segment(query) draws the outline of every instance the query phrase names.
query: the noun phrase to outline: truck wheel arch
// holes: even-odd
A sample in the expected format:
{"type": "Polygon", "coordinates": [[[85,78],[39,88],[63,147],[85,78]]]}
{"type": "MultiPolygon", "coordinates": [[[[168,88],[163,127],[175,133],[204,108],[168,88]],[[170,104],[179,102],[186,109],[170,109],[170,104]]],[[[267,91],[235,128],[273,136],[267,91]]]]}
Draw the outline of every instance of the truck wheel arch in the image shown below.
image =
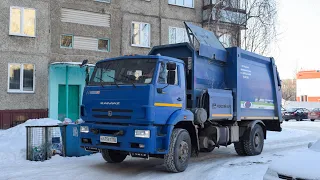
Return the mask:
{"type": "Polygon", "coordinates": [[[191,139],[192,149],[196,151],[195,152],[197,155],[200,149],[198,137],[198,133],[196,128],[192,121],[181,121],[177,123],[174,127],[175,128],[180,128],[185,129],[187,130],[189,134],[191,139]]]}
{"type": "Polygon", "coordinates": [[[259,125],[262,127],[264,134],[264,138],[265,140],[267,136],[266,127],[266,126],[264,122],[260,120],[255,120],[253,121],[243,121],[238,123],[240,128],[240,139],[248,139],[250,138],[246,136],[246,135],[250,134],[245,132],[251,131],[254,127],[254,126],[258,124],[259,125]]]}

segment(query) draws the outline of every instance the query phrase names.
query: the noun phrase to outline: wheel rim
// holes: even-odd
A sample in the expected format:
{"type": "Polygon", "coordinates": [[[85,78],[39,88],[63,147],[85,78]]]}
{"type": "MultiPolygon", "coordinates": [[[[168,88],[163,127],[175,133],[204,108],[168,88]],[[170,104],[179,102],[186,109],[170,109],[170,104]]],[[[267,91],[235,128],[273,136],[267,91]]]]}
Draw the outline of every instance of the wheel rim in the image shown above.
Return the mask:
{"type": "Polygon", "coordinates": [[[189,151],[188,143],[184,141],[181,141],[180,145],[179,146],[179,157],[178,155],[180,162],[185,162],[187,160],[189,151]]]}
{"type": "Polygon", "coordinates": [[[260,137],[258,133],[256,133],[254,139],[254,144],[256,148],[259,147],[259,146],[261,142],[260,137]]]}

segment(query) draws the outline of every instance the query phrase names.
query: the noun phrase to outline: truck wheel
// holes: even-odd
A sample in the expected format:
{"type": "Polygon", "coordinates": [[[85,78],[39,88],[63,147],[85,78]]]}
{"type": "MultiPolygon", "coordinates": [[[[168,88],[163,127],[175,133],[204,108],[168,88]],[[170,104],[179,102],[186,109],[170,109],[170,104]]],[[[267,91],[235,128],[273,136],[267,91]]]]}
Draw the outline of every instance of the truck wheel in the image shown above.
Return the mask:
{"type": "Polygon", "coordinates": [[[249,138],[248,140],[243,140],[244,148],[246,155],[251,156],[257,155],[261,154],[262,151],[264,146],[264,133],[262,128],[261,125],[256,124],[253,129],[249,132],[247,133],[250,133],[249,138]]]}
{"type": "Polygon", "coordinates": [[[188,164],[191,154],[191,139],[189,134],[187,130],[178,128],[173,130],[170,140],[170,144],[169,151],[164,157],[164,163],[167,170],[171,172],[182,172],[187,168],[188,164]]]}
{"type": "Polygon", "coordinates": [[[107,161],[109,163],[120,163],[125,160],[125,159],[127,156],[127,154],[119,152],[119,151],[110,150],[106,149],[103,149],[101,152],[102,155],[105,161],[107,161]]]}
{"type": "Polygon", "coordinates": [[[235,150],[239,156],[246,156],[247,155],[244,148],[244,144],[242,140],[241,140],[238,142],[234,143],[234,146],[235,150]]]}

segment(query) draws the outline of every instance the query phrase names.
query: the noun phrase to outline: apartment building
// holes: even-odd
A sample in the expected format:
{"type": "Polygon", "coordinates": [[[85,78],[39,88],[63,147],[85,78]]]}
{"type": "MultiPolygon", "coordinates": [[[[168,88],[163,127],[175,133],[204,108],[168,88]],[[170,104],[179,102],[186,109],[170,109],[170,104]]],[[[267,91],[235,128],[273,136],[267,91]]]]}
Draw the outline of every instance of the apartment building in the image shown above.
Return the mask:
{"type": "Polygon", "coordinates": [[[67,0],[12,0],[0,2],[0,20],[1,26],[0,63],[4,68],[0,71],[2,84],[0,88],[0,130],[13,126],[18,122],[33,118],[48,117],[61,120],[66,117],[74,120],[78,118],[82,94],[85,83],[86,72],[92,70],[94,63],[102,59],[129,54],[147,54],[154,45],[169,44],[188,41],[187,34],[183,22],[188,21],[199,26],[203,26],[203,0],[77,0],[73,1],[67,0]],[[85,59],[89,59],[89,66],[80,68],[79,64],[85,59]]]}

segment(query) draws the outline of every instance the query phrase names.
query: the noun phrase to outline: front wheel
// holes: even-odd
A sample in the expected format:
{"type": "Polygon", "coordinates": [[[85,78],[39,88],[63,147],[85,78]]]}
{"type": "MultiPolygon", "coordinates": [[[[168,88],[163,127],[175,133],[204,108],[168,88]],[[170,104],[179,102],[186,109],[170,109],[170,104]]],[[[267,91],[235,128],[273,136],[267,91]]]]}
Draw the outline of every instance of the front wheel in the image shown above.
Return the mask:
{"type": "Polygon", "coordinates": [[[244,152],[245,150],[246,155],[251,156],[257,155],[261,154],[262,151],[264,146],[264,134],[262,126],[258,124],[256,124],[253,129],[249,132],[247,133],[250,133],[249,138],[248,140],[243,140],[244,152]]]}
{"type": "Polygon", "coordinates": [[[187,168],[188,164],[191,154],[192,150],[191,143],[191,139],[189,134],[187,130],[178,128],[173,130],[170,140],[170,144],[169,151],[164,157],[164,162],[166,169],[170,172],[182,172],[187,168]]]}
{"type": "Polygon", "coordinates": [[[128,155],[122,152],[113,150],[103,149],[101,152],[102,155],[105,160],[109,163],[120,163],[124,161],[127,156],[128,155]]]}

